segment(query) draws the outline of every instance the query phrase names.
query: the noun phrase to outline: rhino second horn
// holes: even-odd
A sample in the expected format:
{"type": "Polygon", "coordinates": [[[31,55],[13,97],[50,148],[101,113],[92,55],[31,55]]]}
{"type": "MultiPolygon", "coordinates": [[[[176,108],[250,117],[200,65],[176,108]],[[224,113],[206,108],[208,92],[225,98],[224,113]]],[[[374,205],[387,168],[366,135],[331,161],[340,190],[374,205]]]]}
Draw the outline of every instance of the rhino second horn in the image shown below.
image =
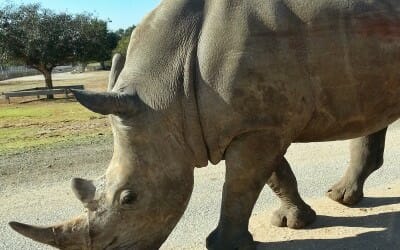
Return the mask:
{"type": "Polygon", "coordinates": [[[112,114],[117,115],[133,113],[137,111],[138,97],[135,95],[130,95],[121,93],[109,92],[97,92],[81,90],[74,89],[70,89],[78,101],[80,103],[87,108],[92,111],[101,114],[105,115],[112,114]]]}
{"type": "Polygon", "coordinates": [[[93,200],[93,199],[95,195],[96,188],[91,181],[79,178],[73,178],[71,181],[71,187],[76,197],[82,202],[86,204],[93,200]]]}
{"type": "Polygon", "coordinates": [[[9,222],[9,226],[14,230],[19,233],[38,242],[54,246],[57,246],[54,234],[54,231],[52,227],[38,227],[25,224],[17,222],[9,222]]]}
{"type": "Polygon", "coordinates": [[[108,86],[107,91],[111,91],[115,85],[118,78],[124,66],[125,62],[125,57],[122,55],[118,53],[113,56],[112,61],[111,71],[110,72],[108,86]]]}

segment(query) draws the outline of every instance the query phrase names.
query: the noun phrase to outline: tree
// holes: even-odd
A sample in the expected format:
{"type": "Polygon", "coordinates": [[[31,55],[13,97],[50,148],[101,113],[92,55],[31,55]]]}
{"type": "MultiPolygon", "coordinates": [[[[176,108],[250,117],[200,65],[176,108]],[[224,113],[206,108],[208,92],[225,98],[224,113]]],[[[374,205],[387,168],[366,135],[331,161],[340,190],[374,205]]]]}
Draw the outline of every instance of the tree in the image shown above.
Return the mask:
{"type": "MultiPolygon", "coordinates": [[[[2,31],[5,29],[2,29],[4,25],[4,28],[8,26],[8,23],[6,19],[6,14],[8,13],[10,6],[5,6],[4,8],[0,8],[0,31],[2,31]]],[[[3,66],[9,64],[10,60],[6,49],[5,46],[0,46],[0,65],[3,66]]],[[[2,45],[4,44],[6,40],[6,36],[4,32],[0,32],[0,45],[2,45]]]]}
{"type": "Polygon", "coordinates": [[[75,53],[77,56],[77,61],[81,63],[84,68],[91,61],[95,61],[100,62],[104,70],[104,62],[110,59],[112,55],[112,51],[117,45],[118,41],[120,38],[117,33],[108,31],[106,21],[95,18],[90,14],[80,14],[75,17],[75,26],[78,30],[81,35],[77,41],[76,40],[75,53]]]}
{"type": "Polygon", "coordinates": [[[137,27],[134,25],[130,27],[124,30],[125,29],[120,29],[115,33],[119,36],[119,40],[118,43],[116,47],[113,51],[113,53],[118,53],[124,55],[126,55],[130,39],[132,31],[137,27]]]}
{"type": "MultiPolygon", "coordinates": [[[[0,28],[0,33],[4,33],[0,41],[6,57],[22,62],[31,67],[41,72],[44,76],[46,85],[49,89],[53,87],[51,73],[55,66],[71,62],[74,58],[73,49],[73,42],[77,35],[73,29],[67,29],[64,27],[70,27],[74,17],[65,13],[56,14],[48,9],[43,9],[36,3],[31,5],[23,5],[17,8],[11,6],[3,7],[0,28]]],[[[47,98],[54,98],[50,94],[47,98]]]]}
{"type": "Polygon", "coordinates": [[[105,65],[104,62],[112,57],[113,50],[116,48],[120,39],[120,37],[114,32],[108,32],[107,35],[106,39],[106,43],[104,47],[103,46],[102,51],[99,55],[98,62],[99,60],[103,70],[105,69],[105,65]]]}
{"type": "MultiPolygon", "coordinates": [[[[24,63],[28,66],[38,70],[44,75],[46,87],[53,88],[52,77],[51,73],[54,67],[67,64],[78,61],[86,63],[90,60],[98,59],[101,50],[98,49],[107,44],[107,22],[95,18],[90,14],[80,14],[75,16],[65,13],[55,13],[48,9],[43,8],[38,4],[30,4],[17,7],[9,5],[0,9],[0,49],[1,47],[0,56],[4,59],[18,61],[24,63]]],[[[111,49],[109,49],[108,58],[111,58],[111,49]]],[[[53,98],[52,94],[47,96],[49,99],[53,98]]],[[[102,55],[102,61],[106,56],[102,55]]]]}

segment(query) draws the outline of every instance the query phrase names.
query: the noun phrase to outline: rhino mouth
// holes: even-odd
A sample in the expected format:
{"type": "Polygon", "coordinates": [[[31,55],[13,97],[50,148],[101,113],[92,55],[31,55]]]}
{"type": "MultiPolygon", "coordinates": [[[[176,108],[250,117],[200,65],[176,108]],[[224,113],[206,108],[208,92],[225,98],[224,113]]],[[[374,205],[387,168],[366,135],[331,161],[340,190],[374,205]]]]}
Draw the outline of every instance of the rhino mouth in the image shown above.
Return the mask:
{"type": "Polygon", "coordinates": [[[115,249],[118,248],[114,245],[117,243],[118,237],[116,236],[106,245],[105,249],[107,250],[115,249]]]}
{"type": "Polygon", "coordinates": [[[148,250],[159,249],[160,247],[161,246],[156,247],[152,247],[138,246],[138,244],[136,243],[117,243],[118,237],[116,237],[105,247],[100,249],[109,250],[148,250]]]}

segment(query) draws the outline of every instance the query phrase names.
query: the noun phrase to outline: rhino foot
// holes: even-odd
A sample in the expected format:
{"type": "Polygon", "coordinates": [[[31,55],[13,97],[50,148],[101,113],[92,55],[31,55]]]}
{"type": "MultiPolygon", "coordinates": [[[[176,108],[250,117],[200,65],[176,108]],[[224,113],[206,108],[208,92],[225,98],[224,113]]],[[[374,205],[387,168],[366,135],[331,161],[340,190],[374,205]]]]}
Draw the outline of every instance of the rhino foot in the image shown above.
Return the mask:
{"type": "Polygon", "coordinates": [[[256,248],[256,244],[253,240],[252,236],[248,231],[244,233],[236,235],[232,235],[228,236],[223,234],[225,233],[221,233],[219,229],[217,228],[207,237],[206,244],[208,250],[255,250],[256,248]]]}
{"type": "Polygon", "coordinates": [[[326,194],[329,198],[335,201],[345,205],[353,205],[359,202],[363,197],[363,192],[362,188],[359,188],[358,185],[354,184],[346,184],[345,185],[343,181],[340,181],[329,189],[326,194]]]}
{"type": "Polygon", "coordinates": [[[296,207],[289,207],[283,206],[276,210],[272,216],[271,221],[272,225],[279,227],[288,227],[294,229],[298,229],[303,228],[308,225],[315,221],[316,217],[316,213],[311,207],[306,204],[300,208],[296,207]]]}

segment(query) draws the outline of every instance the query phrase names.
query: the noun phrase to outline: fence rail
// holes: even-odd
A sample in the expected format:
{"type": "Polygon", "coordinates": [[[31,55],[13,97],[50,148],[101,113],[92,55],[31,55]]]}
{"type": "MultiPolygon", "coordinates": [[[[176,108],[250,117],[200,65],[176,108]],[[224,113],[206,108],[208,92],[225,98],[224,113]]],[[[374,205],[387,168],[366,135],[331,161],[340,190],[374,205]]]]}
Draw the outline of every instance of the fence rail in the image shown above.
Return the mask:
{"type": "Polygon", "coordinates": [[[18,97],[31,96],[35,96],[39,99],[41,95],[60,94],[65,94],[65,97],[68,98],[68,94],[71,93],[70,89],[84,89],[84,85],[70,85],[68,86],[58,86],[51,89],[40,87],[15,91],[5,92],[2,94],[4,95],[6,100],[10,103],[10,97],[18,97]]]}

